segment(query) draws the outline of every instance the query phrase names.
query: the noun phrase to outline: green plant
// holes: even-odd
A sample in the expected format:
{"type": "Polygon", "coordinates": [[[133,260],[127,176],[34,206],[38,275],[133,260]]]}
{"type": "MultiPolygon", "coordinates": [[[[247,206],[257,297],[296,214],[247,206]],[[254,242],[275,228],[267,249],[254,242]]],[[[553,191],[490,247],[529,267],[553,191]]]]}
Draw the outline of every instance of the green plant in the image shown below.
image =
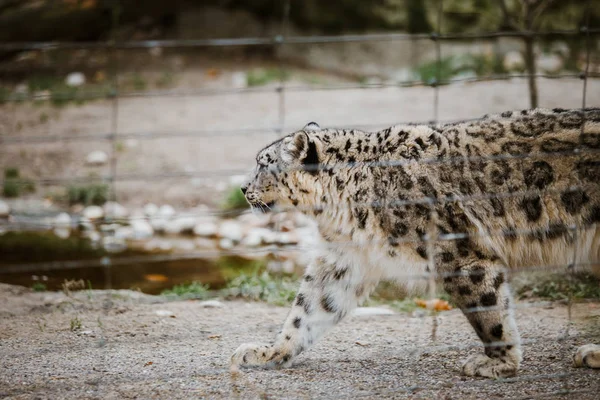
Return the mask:
{"type": "Polygon", "coordinates": [[[439,63],[435,60],[430,62],[425,63],[417,67],[414,72],[424,84],[430,84],[437,82],[438,85],[448,81],[457,73],[454,66],[454,61],[452,57],[447,57],[442,59],[441,59],[439,63]]]}
{"type": "Polygon", "coordinates": [[[77,204],[92,205],[101,205],[108,201],[109,189],[108,185],[104,184],[88,184],[86,185],[72,185],[67,188],[67,195],[68,201],[70,205],[77,204]]]}
{"type": "Polygon", "coordinates": [[[273,81],[283,80],[285,81],[289,79],[289,72],[285,70],[273,68],[269,68],[265,69],[260,69],[252,70],[248,72],[246,78],[247,82],[247,86],[251,87],[256,86],[261,86],[269,83],[273,81]]]}
{"type": "Polygon", "coordinates": [[[4,173],[3,192],[3,196],[10,198],[18,197],[22,194],[26,193],[30,193],[35,191],[35,185],[33,181],[28,179],[20,178],[20,173],[18,168],[10,167],[5,169],[4,173]]]}
{"type": "Polygon", "coordinates": [[[222,205],[222,209],[229,211],[243,210],[248,208],[249,206],[244,195],[239,187],[232,187],[227,193],[222,205]]]}
{"type": "Polygon", "coordinates": [[[34,282],[31,287],[35,292],[43,292],[47,290],[47,287],[44,283],[40,282],[34,282]]]}
{"type": "Polygon", "coordinates": [[[163,71],[160,76],[156,81],[156,86],[160,87],[161,88],[165,88],[173,85],[175,80],[173,73],[169,71],[163,71]]]}
{"type": "Polygon", "coordinates": [[[209,290],[209,286],[196,281],[193,282],[177,285],[170,289],[162,290],[161,295],[173,297],[180,297],[188,299],[192,298],[197,299],[205,299],[211,297],[211,294],[209,290]]]}
{"type": "Polygon", "coordinates": [[[138,91],[142,91],[146,89],[147,85],[147,83],[143,77],[139,74],[135,73],[132,78],[132,82],[131,82],[134,89],[138,91]]]}
{"type": "Polygon", "coordinates": [[[569,297],[573,299],[600,299],[600,281],[589,274],[583,273],[567,274],[553,273],[555,274],[535,275],[527,278],[525,283],[517,284],[517,293],[521,299],[525,298],[536,297],[554,300],[567,300],[569,297]]]}
{"type": "Polygon", "coordinates": [[[224,292],[228,297],[241,298],[256,301],[265,301],[272,304],[281,305],[286,305],[292,302],[295,297],[299,284],[296,280],[289,277],[276,277],[265,271],[261,273],[256,272],[250,275],[242,274],[229,282],[224,292]]]}
{"type": "Polygon", "coordinates": [[[82,327],[82,323],[80,319],[76,316],[77,317],[72,318],[70,322],[70,330],[73,331],[80,330],[82,327]]]}

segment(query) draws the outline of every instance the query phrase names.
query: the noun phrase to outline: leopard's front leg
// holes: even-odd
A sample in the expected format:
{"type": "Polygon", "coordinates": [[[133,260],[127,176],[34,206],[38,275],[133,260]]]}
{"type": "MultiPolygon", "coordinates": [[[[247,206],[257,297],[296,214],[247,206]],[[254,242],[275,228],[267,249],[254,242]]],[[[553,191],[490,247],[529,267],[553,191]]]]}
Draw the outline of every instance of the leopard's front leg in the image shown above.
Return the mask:
{"type": "Polygon", "coordinates": [[[357,306],[358,301],[367,296],[377,283],[373,280],[369,281],[358,267],[327,262],[326,257],[320,257],[308,268],[296,298],[281,331],[276,337],[274,344],[270,345],[246,344],[241,345],[234,353],[231,358],[231,371],[237,371],[242,366],[290,366],[294,357],[310,347],[331,327],[340,321],[357,306]]]}

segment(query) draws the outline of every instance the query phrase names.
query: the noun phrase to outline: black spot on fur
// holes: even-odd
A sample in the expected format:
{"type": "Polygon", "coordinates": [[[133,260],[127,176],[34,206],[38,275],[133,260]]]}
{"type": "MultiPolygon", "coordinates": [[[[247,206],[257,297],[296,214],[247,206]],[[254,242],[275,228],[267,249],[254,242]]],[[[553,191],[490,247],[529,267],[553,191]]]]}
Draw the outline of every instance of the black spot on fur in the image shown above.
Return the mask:
{"type": "Polygon", "coordinates": [[[423,246],[418,246],[416,250],[416,251],[423,259],[427,260],[428,258],[427,252],[425,247],[423,246]]]}
{"type": "Polygon", "coordinates": [[[546,153],[567,152],[571,152],[576,148],[576,143],[571,142],[552,138],[544,141],[540,146],[541,150],[546,153]]]}
{"type": "Polygon", "coordinates": [[[286,355],[282,357],[282,362],[285,363],[289,361],[291,357],[289,354],[286,354],[286,355]]]}
{"type": "Polygon", "coordinates": [[[471,288],[465,285],[461,286],[459,286],[458,291],[459,294],[463,296],[467,296],[472,294],[472,292],[471,288]]]}
{"type": "Polygon", "coordinates": [[[455,260],[453,253],[449,252],[442,252],[441,254],[441,258],[442,262],[449,263],[455,260]]]}
{"type": "Polygon", "coordinates": [[[505,278],[503,273],[498,273],[494,279],[494,283],[493,284],[495,289],[497,289],[505,282],[505,278]]]}
{"type": "Polygon", "coordinates": [[[305,302],[305,298],[304,294],[300,293],[296,296],[296,305],[299,306],[304,306],[305,302]]]}
{"type": "Polygon", "coordinates": [[[511,155],[526,155],[530,153],[532,149],[532,145],[523,142],[515,141],[510,141],[502,144],[502,151],[511,155]]]}
{"type": "Polygon", "coordinates": [[[404,236],[408,233],[408,227],[404,223],[398,222],[396,224],[395,222],[393,229],[391,233],[393,237],[397,237],[404,236]]]}
{"type": "Polygon", "coordinates": [[[284,339],[289,341],[291,338],[291,336],[290,335],[286,335],[285,337],[286,338],[284,339]]]}
{"type": "Polygon", "coordinates": [[[426,197],[433,198],[437,198],[437,192],[429,180],[425,177],[419,177],[418,179],[418,183],[420,187],[421,191],[426,197]]]}
{"type": "Polygon", "coordinates": [[[496,338],[501,339],[503,334],[503,328],[502,324],[497,324],[493,326],[490,331],[490,334],[496,338]]]}
{"type": "Polygon", "coordinates": [[[369,213],[368,209],[363,209],[355,208],[354,211],[354,215],[357,220],[358,226],[359,229],[363,229],[365,228],[369,213]]]}
{"type": "Polygon", "coordinates": [[[579,178],[581,179],[596,182],[600,174],[600,161],[595,161],[588,160],[582,161],[577,163],[576,168],[579,178]]]}
{"type": "Polygon", "coordinates": [[[494,211],[492,216],[499,217],[504,217],[505,215],[505,208],[503,203],[500,199],[496,198],[492,198],[491,197],[490,202],[494,211]]]}
{"type": "Polygon", "coordinates": [[[469,310],[472,309],[476,308],[478,306],[477,302],[473,301],[472,301],[465,304],[465,309],[469,310]]]}
{"type": "Polygon", "coordinates": [[[455,242],[458,253],[458,255],[462,257],[467,257],[470,253],[472,249],[472,247],[471,243],[469,239],[459,239],[455,242]]]}
{"type": "Polygon", "coordinates": [[[485,269],[481,266],[475,266],[469,273],[469,277],[472,283],[476,285],[481,283],[484,279],[485,275],[485,269]]]}
{"type": "Polygon", "coordinates": [[[326,294],[327,295],[323,295],[320,302],[323,309],[327,312],[332,313],[336,312],[336,309],[333,298],[326,294]]]}
{"type": "Polygon", "coordinates": [[[512,115],[513,114],[512,111],[506,111],[501,114],[502,117],[506,118],[510,118],[512,115]]]}
{"type": "Polygon", "coordinates": [[[491,307],[496,305],[497,303],[497,297],[495,293],[494,292],[490,292],[481,296],[480,301],[483,307],[491,307]]]}
{"type": "Polygon", "coordinates": [[[308,282],[313,281],[314,278],[310,275],[305,275],[304,278],[305,281],[308,282]]]}
{"type": "Polygon", "coordinates": [[[541,200],[539,196],[534,196],[536,197],[532,197],[524,198],[521,202],[521,206],[529,222],[535,222],[539,220],[541,216],[542,212],[542,207],[541,200]]]}
{"type": "Polygon", "coordinates": [[[554,179],[554,175],[552,167],[548,163],[544,161],[537,161],[532,164],[532,166],[526,170],[524,176],[525,182],[528,187],[534,186],[541,190],[545,188],[552,183],[554,179]]]}
{"type": "Polygon", "coordinates": [[[590,224],[596,223],[600,222],[600,205],[595,205],[590,211],[590,212],[586,217],[586,221],[590,224]]]}
{"type": "Polygon", "coordinates": [[[579,189],[576,189],[571,191],[566,191],[561,194],[561,201],[567,212],[573,215],[580,213],[581,210],[584,205],[589,202],[589,198],[583,190],[579,189]]]}
{"type": "Polygon", "coordinates": [[[348,269],[347,268],[343,268],[341,269],[337,269],[335,270],[333,275],[334,279],[339,280],[341,279],[345,276],[348,271],[348,269]]]}
{"type": "Polygon", "coordinates": [[[301,323],[301,319],[300,317],[296,317],[293,321],[293,324],[295,328],[300,328],[301,323]]]}

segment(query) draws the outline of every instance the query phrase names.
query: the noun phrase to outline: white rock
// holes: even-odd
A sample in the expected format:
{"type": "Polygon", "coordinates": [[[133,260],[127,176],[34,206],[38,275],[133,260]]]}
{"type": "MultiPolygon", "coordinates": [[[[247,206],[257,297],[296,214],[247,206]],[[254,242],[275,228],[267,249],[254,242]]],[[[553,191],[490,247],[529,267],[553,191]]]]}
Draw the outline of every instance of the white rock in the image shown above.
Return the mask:
{"type": "Polygon", "coordinates": [[[66,228],[55,228],[53,231],[56,236],[62,239],[67,239],[70,235],[70,229],[66,228]]]}
{"type": "Polygon", "coordinates": [[[212,222],[208,222],[207,221],[203,222],[197,223],[193,230],[193,233],[197,236],[207,237],[211,237],[216,236],[219,230],[219,228],[217,224],[212,222]]]}
{"type": "Polygon", "coordinates": [[[245,88],[247,85],[247,78],[246,73],[242,71],[237,71],[239,72],[234,72],[231,76],[231,84],[233,88],[245,88]]]}
{"type": "Polygon", "coordinates": [[[386,315],[394,315],[393,311],[386,308],[380,307],[359,307],[353,311],[352,314],[354,316],[365,316],[386,315]]]}
{"type": "Polygon", "coordinates": [[[252,228],[243,239],[241,243],[247,247],[257,247],[263,244],[267,244],[268,242],[272,242],[275,236],[273,232],[267,229],[263,228],[252,228]]]}
{"type": "Polygon", "coordinates": [[[243,236],[243,230],[240,224],[233,220],[226,220],[221,223],[218,233],[221,238],[229,239],[234,242],[238,242],[242,240],[243,236]]]}
{"type": "Polygon", "coordinates": [[[9,216],[10,212],[10,207],[5,201],[1,200],[0,201],[0,218],[5,218],[9,216]]]}
{"type": "Polygon", "coordinates": [[[145,220],[141,219],[131,219],[130,222],[130,226],[132,230],[132,237],[135,239],[146,239],[152,237],[154,233],[154,231],[150,223],[145,220]]]}
{"type": "Polygon", "coordinates": [[[134,232],[132,228],[128,226],[119,226],[114,232],[114,237],[118,239],[129,240],[127,239],[132,239],[134,235],[134,232]]]}
{"type": "Polygon", "coordinates": [[[192,216],[181,216],[169,221],[168,221],[165,227],[165,232],[169,234],[173,234],[175,235],[184,233],[193,232],[197,222],[196,218],[192,216]]]}
{"type": "Polygon", "coordinates": [[[167,252],[172,250],[173,249],[173,245],[169,241],[158,239],[153,239],[149,241],[144,245],[144,250],[149,252],[158,251],[167,252]]]}
{"type": "Polygon", "coordinates": [[[175,315],[172,311],[166,310],[156,310],[155,313],[157,316],[164,317],[171,317],[175,315]]]}
{"type": "Polygon", "coordinates": [[[286,260],[281,263],[281,271],[287,274],[292,274],[294,271],[295,267],[295,263],[291,260],[286,260]]]}
{"type": "Polygon", "coordinates": [[[65,83],[67,86],[76,87],[83,85],[86,81],[85,75],[83,73],[79,72],[73,72],[68,74],[65,80],[65,83]]]}
{"type": "Polygon", "coordinates": [[[107,163],[109,158],[106,152],[100,150],[96,150],[89,153],[86,157],[86,164],[93,166],[101,166],[106,164],[107,163]]]}
{"type": "Polygon", "coordinates": [[[263,227],[267,225],[269,221],[268,214],[245,213],[241,215],[236,220],[247,227],[263,227]]]}
{"type": "Polygon", "coordinates": [[[111,201],[104,203],[103,209],[106,217],[114,219],[121,219],[127,217],[128,213],[127,209],[123,206],[116,202],[111,201]]]}
{"type": "Polygon", "coordinates": [[[219,247],[222,249],[226,250],[231,249],[234,247],[234,243],[231,239],[227,238],[222,238],[219,242],[219,247]]]}
{"type": "Polygon", "coordinates": [[[505,54],[503,61],[503,65],[506,70],[510,71],[524,67],[524,62],[523,55],[518,51],[510,51],[505,54]]]}
{"type": "Polygon", "coordinates": [[[64,212],[58,214],[54,219],[53,225],[57,228],[70,228],[72,222],[71,217],[68,213],[64,212]]]}
{"type": "Polygon", "coordinates": [[[94,220],[102,218],[104,216],[104,212],[102,208],[98,206],[93,205],[86,207],[83,211],[83,215],[86,219],[90,220],[94,220]]]}
{"type": "Polygon", "coordinates": [[[155,232],[164,232],[168,222],[168,219],[156,216],[152,218],[151,217],[150,223],[152,227],[155,232]]]}
{"type": "Polygon", "coordinates": [[[149,216],[153,216],[157,214],[159,210],[159,208],[156,204],[152,203],[148,203],[143,208],[145,215],[149,216]]]}
{"type": "Polygon", "coordinates": [[[282,233],[278,233],[275,242],[279,244],[284,245],[297,244],[299,240],[297,236],[289,232],[280,232],[282,233]]]}
{"type": "Polygon", "coordinates": [[[215,300],[205,300],[207,301],[202,301],[198,303],[198,306],[205,308],[221,308],[225,305],[219,301],[215,300]]]}
{"type": "Polygon", "coordinates": [[[203,238],[198,238],[194,240],[195,246],[202,249],[214,249],[218,246],[214,240],[203,238]]]}
{"type": "Polygon", "coordinates": [[[102,238],[102,237],[99,232],[93,231],[86,231],[83,236],[88,238],[92,243],[96,243],[100,241],[102,238]]]}
{"type": "Polygon", "coordinates": [[[124,239],[122,239],[114,237],[104,237],[102,240],[102,244],[105,250],[110,253],[118,253],[124,251],[127,247],[125,242],[124,239]]]}
{"type": "Polygon", "coordinates": [[[555,54],[543,55],[537,59],[537,65],[539,68],[541,70],[548,73],[554,73],[560,71],[563,67],[564,63],[562,58],[555,54]]]}
{"type": "Polygon", "coordinates": [[[175,215],[175,211],[173,207],[169,205],[162,205],[158,210],[157,215],[164,218],[170,218],[174,216],[175,215]]]}
{"type": "Polygon", "coordinates": [[[194,250],[195,244],[190,240],[180,240],[176,242],[175,246],[176,250],[178,250],[188,252],[194,250]]]}

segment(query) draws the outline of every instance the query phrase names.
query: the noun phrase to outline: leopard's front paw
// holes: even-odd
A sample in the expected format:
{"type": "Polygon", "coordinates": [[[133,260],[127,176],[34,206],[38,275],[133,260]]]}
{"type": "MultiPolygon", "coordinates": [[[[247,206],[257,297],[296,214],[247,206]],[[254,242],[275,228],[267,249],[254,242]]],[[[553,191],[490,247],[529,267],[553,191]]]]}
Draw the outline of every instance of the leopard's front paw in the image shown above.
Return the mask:
{"type": "Polygon", "coordinates": [[[462,374],[469,376],[476,376],[492,378],[499,378],[515,376],[519,365],[506,359],[491,358],[484,354],[478,354],[468,358],[464,363],[462,367],[462,374]]]}
{"type": "Polygon", "coordinates": [[[580,346],[573,357],[575,367],[600,368],[600,345],[588,344],[589,345],[580,346]]]}
{"type": "Polygon", "coordinates": [[[280,366],[287,367],[291,365],[291,353],[282,349],[277,349],[273,346],[269,346],[254,344],[243,344],[237,349],[231,357],[230,370],[233,372],[237,372],[241,366],[280,366]]]}

